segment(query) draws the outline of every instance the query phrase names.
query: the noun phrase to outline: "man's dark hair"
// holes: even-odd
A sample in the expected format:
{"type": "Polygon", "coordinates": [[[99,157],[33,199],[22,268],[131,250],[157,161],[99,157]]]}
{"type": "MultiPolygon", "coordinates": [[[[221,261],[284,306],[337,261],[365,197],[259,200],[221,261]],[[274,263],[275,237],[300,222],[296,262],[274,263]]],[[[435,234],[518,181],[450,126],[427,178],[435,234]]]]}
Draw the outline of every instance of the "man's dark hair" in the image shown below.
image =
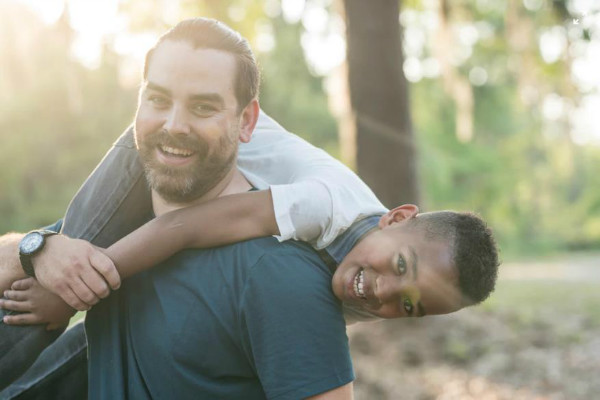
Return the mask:
{"type": "Polygon", "coordinates": [[[260,81],[260,72],[254,55],[247,40],[236,31],[219,21],[206,18],[195,18],[182,21],[161,36],[153,47],[147,52],[144,63],[143,78],[147,79],[148,70],[152,55],[158,46],[167,40],[188,42],[195,50],[199,48],[221,50],[232,54],[236,59],[236,68],[235,91],[238,104],[238,112],[242,111],[251,100],[258,97],[260,81]]]}
{"type": "Polygon", "coordinates": [[[499,264],[497,247],[491,230],[482,219],[473,213],[467,212],[442,211],[420,214],[417,220],[425,227],[425,237],[434,240],[438,239],[450,240],[453,256],[453,262],[458,271],[458,286],[463,296],[466,306],[481,303],[493,292],[497,278],[499,264]]]}

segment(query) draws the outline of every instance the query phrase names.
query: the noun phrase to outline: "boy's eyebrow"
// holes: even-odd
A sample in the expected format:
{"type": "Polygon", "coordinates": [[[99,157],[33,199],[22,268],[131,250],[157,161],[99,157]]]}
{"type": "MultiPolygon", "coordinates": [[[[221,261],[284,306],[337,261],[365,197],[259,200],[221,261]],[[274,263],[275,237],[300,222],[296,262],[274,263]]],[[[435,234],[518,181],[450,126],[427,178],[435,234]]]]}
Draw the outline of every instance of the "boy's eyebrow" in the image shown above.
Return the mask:
{"type": "Polygon", "coordinates": [[[416,281],[418,276],[418,268],[417,266],[418,262],[418,258],[416,253],[413,247],[409,246],[408,248],[411,254],[411,265],[413,273],[413,281],[416,281]]]}
{"type": "MultiPolygon", "coordinates": [[[[411,265],[413,272],[413,281],[416,281],[418,276],[418,257],[416,253],[416,252],[412,246],[409,246],[409,250],[411,254],[411,265]]],[[[416,304],[417,308],[417,317],[422,317],[426,315],[426,312],[424,307],[420,301],[416,304]]]]}

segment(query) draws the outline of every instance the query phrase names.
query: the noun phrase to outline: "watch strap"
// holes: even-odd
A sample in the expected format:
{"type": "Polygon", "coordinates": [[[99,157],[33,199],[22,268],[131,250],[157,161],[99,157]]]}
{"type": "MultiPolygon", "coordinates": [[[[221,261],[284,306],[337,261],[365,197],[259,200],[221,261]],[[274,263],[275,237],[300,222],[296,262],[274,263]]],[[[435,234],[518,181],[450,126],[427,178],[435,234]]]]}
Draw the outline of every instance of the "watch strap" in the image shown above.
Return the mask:
{"type": "Polygon", "coordinates": [[[33,256],[37,254],[43,249],[45,245],[45,241],[46,237],[54,235],[59,233],[53,231],[47,230],[36,230],[28,233],[26,236],[32,233],[37,233],[41,235],[43,239],[41,243],[35,251],[27,254],[22,253],[19,249],[19,258],[24,272],[29,276],[35,278],[35,270],[33,266],[32,260],[33,256]]]}

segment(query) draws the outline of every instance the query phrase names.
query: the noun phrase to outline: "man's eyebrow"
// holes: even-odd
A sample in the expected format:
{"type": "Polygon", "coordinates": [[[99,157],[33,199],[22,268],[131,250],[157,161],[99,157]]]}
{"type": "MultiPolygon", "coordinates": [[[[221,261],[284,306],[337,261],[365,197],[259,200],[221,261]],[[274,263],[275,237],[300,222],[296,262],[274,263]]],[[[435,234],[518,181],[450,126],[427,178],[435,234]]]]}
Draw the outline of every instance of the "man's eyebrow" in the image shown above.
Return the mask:
{"type": "Polygon", "coordinates": [[[207,102],[217,103],[222,106],[225,104],[223,97],[220,94],[216,93],[203,93],[201,94],[197,94],[190,96],[190,100],[193,101],[209,101],[207,102]]]}
{"type": "Polygon", "coordinates": [[[164,94],[169,95],[172,93],[168,89],[149,81],[148,81],[146,85],[146,88],[163,93],[164,94]]]}

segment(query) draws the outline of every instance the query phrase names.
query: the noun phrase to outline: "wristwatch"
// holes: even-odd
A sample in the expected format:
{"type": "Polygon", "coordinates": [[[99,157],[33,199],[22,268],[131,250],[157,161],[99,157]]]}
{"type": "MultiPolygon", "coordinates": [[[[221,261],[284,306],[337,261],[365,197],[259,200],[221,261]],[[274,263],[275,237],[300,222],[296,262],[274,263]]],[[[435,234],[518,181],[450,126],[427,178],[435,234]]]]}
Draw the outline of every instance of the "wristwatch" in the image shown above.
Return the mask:
{"type": "Polygon", "coordinates": [[[26,234],[20,242],[19,247],[19,256],[22,268],[28,276],[35,277],[35,273],[31,258],[42,250],[46,241],[46,237],[57,234],[57,232],[46,230],[35,230],[26,234]]]}

